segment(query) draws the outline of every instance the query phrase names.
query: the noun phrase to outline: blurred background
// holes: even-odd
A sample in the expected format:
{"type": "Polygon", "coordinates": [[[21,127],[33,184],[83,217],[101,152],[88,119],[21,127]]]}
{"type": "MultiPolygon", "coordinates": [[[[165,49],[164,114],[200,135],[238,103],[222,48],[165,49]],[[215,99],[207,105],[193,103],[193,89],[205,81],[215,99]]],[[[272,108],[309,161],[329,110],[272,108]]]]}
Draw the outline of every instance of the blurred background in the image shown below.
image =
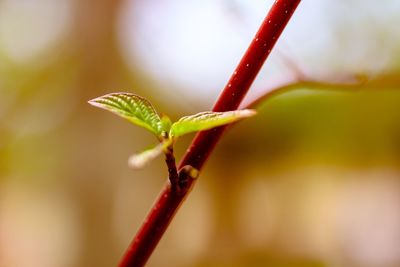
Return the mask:
{"type": "MultiPolygon", "coordinates": [[[[0,267],[60,267],[115,266],[137,230],[166,179],[166,169],[161,158],[141,171],[128,169],[127,160],[130,155],[156,142],[151,135],[115,116],[89,106],[86,101],[102,94],[118,91],[134,92],[147,98],[161,111],[174,118],[210,109],[267,12],[273,1],[217,0],[190,1],[178,0],[0,0],[0,267]]],[[[400,103],[400,1],[344,0],[328,1],[304,0],[300,5],[253,86],[246,101],[286,84],[293,89],[270,99],[259,106],[259,115],[237,125],[228,132],[210,159],[193,191],[181,209],[147,266],[259,266],[400,267],[400,103]],[[319,81],[312,87],[298,80],[319,81]],[[345,84],[360,82],[356,89],[345,84]]],[[[177,144],[177,157],[181,157],[193,136],[187,136],[177,144]]]]}

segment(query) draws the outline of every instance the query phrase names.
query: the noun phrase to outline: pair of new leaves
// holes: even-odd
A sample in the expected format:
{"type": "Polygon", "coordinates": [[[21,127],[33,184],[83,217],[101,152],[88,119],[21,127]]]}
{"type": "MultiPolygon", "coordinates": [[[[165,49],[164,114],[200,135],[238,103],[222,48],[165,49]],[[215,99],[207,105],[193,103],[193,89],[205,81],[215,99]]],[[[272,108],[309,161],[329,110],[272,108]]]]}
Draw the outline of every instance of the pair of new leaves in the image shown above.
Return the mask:
{"type": "Polygon", "coordinates": [[[176,122],[172,123],[170,119],[165,115],[160,117],[150,102],[144,98],[131,93],[112,93],[93,99],[88,102],[92,105],[107,110],[115,114],[128,120],[133,123],[146,129],[153,133],[158,139],[160,143],[156,146],[141,153],[131,156],[129,160],[130,166],[134,168],[141,168],[148,162],[162,153],[169,153],[169,147],[172,147],[177,138],[188,133],[206,130],[220,126],[232,123],[241,119],[255,115],[256,111],[247,109],[223,112],[215,112],[209,111],[203,112],[193,115],[183,117],[176,122]]]}

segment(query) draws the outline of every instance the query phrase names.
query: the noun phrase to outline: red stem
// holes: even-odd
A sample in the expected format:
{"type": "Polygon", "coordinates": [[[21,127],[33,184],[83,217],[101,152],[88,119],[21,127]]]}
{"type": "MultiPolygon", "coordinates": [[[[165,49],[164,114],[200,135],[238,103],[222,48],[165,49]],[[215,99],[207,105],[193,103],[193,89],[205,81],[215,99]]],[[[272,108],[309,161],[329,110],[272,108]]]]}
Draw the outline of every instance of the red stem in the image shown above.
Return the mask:
{"type": "MultiPolygon", "coordinates": [[[[233,74],[213,107],[213,111],[223,111],[236,110],[245,96],[258,73],[293,13],[301,0],[276,0],[233,74]]],[[[185,198],[192,187],[195,180],[187,176],[187,182],[184,188],[178,191],[172,190],[169,181],[164,187],[154,205],[125,254],[120,263],[119,267],[139,267],[145,264],[169,225],[175,213],[185,198]]],[[[224,131],[225,127],[220,127],[211,130],[200,132],[196,135],[179,166],[180,171],[184,166],[188,165],[200,170],[203,166],[224,131]]],[[[180,172],[183,177],[185,173],[180,172]]]]}

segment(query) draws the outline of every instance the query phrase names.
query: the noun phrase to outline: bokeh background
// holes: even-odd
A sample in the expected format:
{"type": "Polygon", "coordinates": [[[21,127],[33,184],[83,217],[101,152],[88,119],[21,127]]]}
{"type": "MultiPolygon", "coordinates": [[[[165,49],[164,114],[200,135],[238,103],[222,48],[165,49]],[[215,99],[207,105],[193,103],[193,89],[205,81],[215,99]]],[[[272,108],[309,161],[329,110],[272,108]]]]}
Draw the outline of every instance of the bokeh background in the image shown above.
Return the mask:
{"type": "MultiPolygon", "coordinates": [[[[117,91],[133,92],[146,97],[161,111],[176,119],[181,116],[210,109],[273,1],[217,0],[190,1],[178,0],[0,0],[0,267],[59,267],[116,266],[166,179],[166,170],[161,158],[143,170],[133,171],[126,166],[128,156],[156,142],[150,134],[112,115],[89,106],[87,100],[106,93],[117,91]]],[[[292,84],[291,90],[268,100],[259,107],[259,115],[237,125],[228,132],[207,164],[198,182],[150,260],[147,266],[259,266],[400,267],[400,24],[400,1],[344,0],[327,1],[303,0],[255,83],[246,101],[286,84],[292,84]],[[312,85],[298,80],[319,81],[312,85]],[[347,85],[362,82],[358,87],[347,85]]],[[[192,136],[187,136],[177,144],[178,158],[182,155],[192,136]]]]}

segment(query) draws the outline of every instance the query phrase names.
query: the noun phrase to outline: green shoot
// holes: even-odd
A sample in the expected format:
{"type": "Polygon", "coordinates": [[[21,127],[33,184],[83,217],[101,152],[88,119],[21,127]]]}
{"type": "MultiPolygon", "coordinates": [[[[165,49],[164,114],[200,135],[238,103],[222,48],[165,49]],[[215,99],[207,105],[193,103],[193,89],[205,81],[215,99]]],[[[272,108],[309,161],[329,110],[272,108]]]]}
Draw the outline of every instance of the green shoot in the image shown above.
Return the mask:
{"type": "Polygon", "coordinates": [[[174,138],[193,132],[201,131],[211,129],[220,126],[232,123],[244,118],[251,117],[257,113],[253,110],[246,109],[244,110],[240,110],[224,112],[215,112],[209,111],[203,112],[193,115],[183,117],[176,122],[172,124],[170,131],[170,135],[174,138]]]}
{"type": "Polygon", "coordinates": [[[109,111],[119,116],[124,118],[133,123],[146,129],[155,134],[160,142],[157,146],[134,155],[129,158],[129,165],[133,168],[137,169],[143,167],[150,161],[163,153],[167,155],[173,151],[172,147],[178,137],[189,133],[207,130],[217,127],[229,124],[248,117],[254,116],[257,112],[248,109],[223,112],[217,112],[207,111],[188,116],[183,117],[173,124],[166,115],[160,116],[149,101],[142,97],[131,93],[112,93],[94,99],[89,101],[89,104],[109,111]]]}
{"type": "Polygon", "coordinates": [[[94,99],[87,102],[92,105],[109,111],[128,120],[133,123],[137,125],[145,128],[153,133],[158,137],[162,136],[163,128],[163,124],[160,117],[155,110],[151,103],[147,100],[137,95],[129,93],[112,93],[94,99]]]}

